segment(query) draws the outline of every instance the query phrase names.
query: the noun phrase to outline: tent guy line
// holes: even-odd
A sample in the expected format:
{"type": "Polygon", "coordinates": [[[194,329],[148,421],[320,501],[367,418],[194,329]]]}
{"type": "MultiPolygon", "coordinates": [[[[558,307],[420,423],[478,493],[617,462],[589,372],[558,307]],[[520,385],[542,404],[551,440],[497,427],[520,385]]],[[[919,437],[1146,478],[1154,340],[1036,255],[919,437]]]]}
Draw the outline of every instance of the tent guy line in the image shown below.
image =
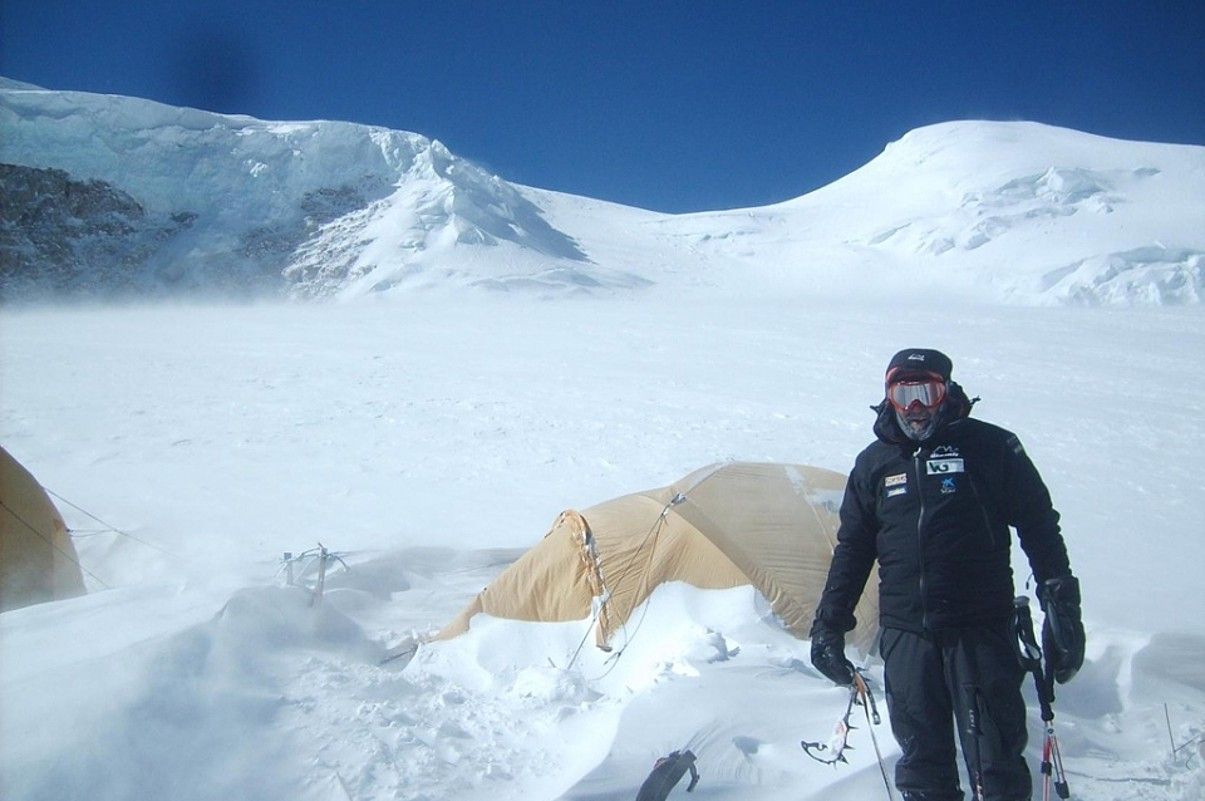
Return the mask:
{"type": "MultiPolygon", "coordinates": [[[[689,493],[713,477],[721,465],[718,465],[686,491],[676,493],[664,506],[660,514],[626,564],[616,575],[619,583],[624,579],[647,541],[652,537],[652,546],[650,547],[642,577],[645,583],[639,593],[647,589],[647,580],[656,546],[657,538],[665,524],[668,515],[672,508],[686,501],[689,493]]],[[[641,617],[632,633],[628,634],[626,617],[621,623],[625,638],[624,645],[606,661],[612,664],[603,674],[594,680],[605,678],[614,668],[619,659],[639,631],[651,604],[651,596],[644,606],[641,617]]],[[[589,626],[568,664],[566,669],[571,669],[576,662],[589,636],[602,613],[603,605],[609,602],[611,597],[604,580],[603,587],[604,592],[591,617],[589,626]]],[[[587,532],[589,547],[597,564],[598,558],[594,546],[594,539],[591,533],[587,532]]]]}
{"type": "Polygon", "coordinates": [[[61,514],[37,479],[0,445],[0,613],[47,601],[60,600],[86,594],[85,573],[106,590],[111,586],[81,564],[61,514]]]}
{"type": "Polygon", "coordinates": [[[105,589],[112,589],[109,585],[85,567],[74,554],[70,553],[61,547],[45,534],[0,499],[0,506],[27,529],[44,541],[53,549],[83,572],[100,584],[105,589]]]}
{"type": "MultiPolygon", "coordinates": [[[[651,541],[641,576],[642,582],[638,589],[638,594],[645,594],[648,589],[648,578],[660,533],[664,529],[669,511],[675,506],[686,500],[685,496],[679,492],[667,503],[640,545],[634,552],[627,565],[618,575],[617,581],[622,581],[630,570],[637,556],[644,547],[645,542],[651,541]]],[[[612,664],[599,678],[603,678],[611,672],[639,631],[653,599],[649,596],[642,609],[641,617],[633,631],[629,634],[626,617],[620,624],[624,635],[624,643],[608,660],[612,664]]],[[[599,605],[601,611],[602,603],[608,603],[610,598],[608,593],[599,605]]]]}
{"type": "MultiPolygon", "coordinates": [[[[46,493],[85,515],[105,527],[99,532],[111,532],[128,538],[147,547],[157,550],[167,555],[178,558],[178,555],[118,528],[113,526],[47,487],[40,485],[46,493]]],[[[69,530],[72,534],[76,530],[69,530]]]]}

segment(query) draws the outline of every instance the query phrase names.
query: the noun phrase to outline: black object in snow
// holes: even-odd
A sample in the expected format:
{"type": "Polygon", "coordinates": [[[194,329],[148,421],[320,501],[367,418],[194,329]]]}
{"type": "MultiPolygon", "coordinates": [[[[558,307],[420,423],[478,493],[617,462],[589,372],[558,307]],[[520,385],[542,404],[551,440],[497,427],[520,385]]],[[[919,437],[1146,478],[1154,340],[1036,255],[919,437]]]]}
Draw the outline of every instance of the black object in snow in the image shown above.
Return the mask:
{"type": "Polygon", "coordinates": [[[699,779],[699,774],[695,766],[696,756],[689,750],[676,750],[657,760],[652,771],[639,790],[636,801],[664,801],[670,793],[688,771],[692,776],[686,792],[692,792],[699,779]]]}

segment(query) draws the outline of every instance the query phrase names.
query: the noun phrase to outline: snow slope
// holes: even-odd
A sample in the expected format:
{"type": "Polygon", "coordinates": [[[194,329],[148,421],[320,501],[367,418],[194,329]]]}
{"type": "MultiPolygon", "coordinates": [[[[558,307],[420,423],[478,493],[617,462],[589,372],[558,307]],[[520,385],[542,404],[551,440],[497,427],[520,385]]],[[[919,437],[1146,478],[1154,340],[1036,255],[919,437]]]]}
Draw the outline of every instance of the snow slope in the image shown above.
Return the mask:
{"type": "MultiPolygon", "coordinates": [[[[60,169],[79,181],[94,181],[141,204],[147,215],[142,235],[109,250],[128,276],[110,276],[80,252],[70,282],[11,285],[8,294],[136,294],[206,290],[346,298],[385,292],[475,289],[543,295],[610,294],[655,286],[671,293],[695,284],[726,293],[766,292],[840,296],[852,286],[886,298],[904,292],[1009,304],[1150,305],[1199,303],[1205,283],[1205,148],[1113,140],[1029,122],[954,121],[910,132],[861,169],[809,195],[768,207],[671,216],[510,184],[420,135],[340,122],[276,122],[176,108],[135,98],[42,90],[0,81],[0,162],[32,169],[60,169]]],[[[84,249],[75,239],[88,219],[44,231],[43,254],[84,249]]],[[[22,240],[0,249],[22,275],[37,273],[44,261],[19,258],[34,245],[22,240]]],[[[32,215],[63,198],[43,195],[10,213],[32,215]]],[[[129,224],[109,238],[130,239],[129,224]]]]}
{"type": "MultiPolygon", "coordinates": [[[[967,121],[935,125],[910,132],[861,169],[806,196],[769,207],[666,217],[630,224],[639,251],[670,264],[690,262],[694,280],[721,286],[727,291],[771,291],[842,297],[856,286],[859,295],[948,297],[1014,305],[1126,305],[1199,303],[1202,293],[1202,255],[1205,251],[1205,148],[1117,141],[1035,123],[967,121]]],[[[568,211],[549,198],[549,220],[569,231],[588,230],[594,210],[572,202],[568,211]]],[[[600,262],[639,259],[631,252],[602,256],[606,245],[580,233],[583,248],[600,262]]],[[[663,273],[650,265],[656,277],[678,287],[683,276],[663,273]]]]}
{"type": "Polygon", "coordinates": [[[441,144],[415,134],[340,122],[268,122],[116,96],[39,90],[0,84],[0,162],[34,168],[63,170],[78,179],[100,181],[135,198],[151,216],[189,220],[183,230],[173,231],[145,264],[134,265],[140,277],[134,288],[142,293],[163,287],[285,289],[302,296],[377,291],[430,269],[443,279],[470,270],[465,280],[507,280],[512,271],[533,272],[587,261],[571,238],[549,226],[530,202],[515,188],[451,153],[441,144]],[[482,247],[489,247],[489,265],[472,255],[482,247]],[[449,251],[466,255],[444,266],[449,251]]]}

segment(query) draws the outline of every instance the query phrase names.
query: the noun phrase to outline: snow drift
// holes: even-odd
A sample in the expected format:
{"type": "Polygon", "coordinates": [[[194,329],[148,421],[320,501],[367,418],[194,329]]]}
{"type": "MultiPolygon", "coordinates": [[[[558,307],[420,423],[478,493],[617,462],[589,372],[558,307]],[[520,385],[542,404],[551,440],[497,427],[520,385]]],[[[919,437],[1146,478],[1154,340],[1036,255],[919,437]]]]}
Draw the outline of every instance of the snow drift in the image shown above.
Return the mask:
{"type": "MultiPolygon", "coordinates": [[[[1194,380],[1205,368],[1201,309],[984,308],[968,306],[715,299],[675,307],[648,293],[625,302],[584,299],[551,304],[510,297],[322,305],[174,306],[7,311],[0,320],[0,440],[49,487],[105,522],[64,504],[91,594],[0,614],[0,794],[18,801],[80,797],[109,801],[165,795],[184,801],[253,796],[265,799],[547,799],[630,801],[657,756],[687,746],[700,756],[699,798],[864,801],[883,792],[866,730],[856,731],[851,765],[836,770],[807,762],[798,741],[827,737],[844,697],[809,667],[808,644],[786,633],[751,586],[704,593],[676,583],[657,588],[607,654],[590,644],[591,619],[535,625],[477,615],[465,636],[417,648],[544,533],[556,512],[668,481],[707,460],[809,461],[845,472],[869,436],[882,368],[898,343],[931,342],[953,354],[957,380],[983,399],[975,413],[1019,432],[1052,491],[1084,593],[1089,649],[1083,673],[1058,693],[1058,727],[1075,796],[1096,801],[1196,801],[1205,781],[1198,750],[1205,726],[1205,616],[1195,614],[1205,542],[1198,536],[1205,438],[1194,380]],[[352,569],[333,564],[323,605],[312,607],[304,590],[281,587],[280,556],[320,542],[341,553],[352,569]]],[[[877,729],[889,764],[898,753],[884,726],[877,729]]],[[[1014,564],[1018,592],[1026,592],[1024,560],[1014,564]]]]}

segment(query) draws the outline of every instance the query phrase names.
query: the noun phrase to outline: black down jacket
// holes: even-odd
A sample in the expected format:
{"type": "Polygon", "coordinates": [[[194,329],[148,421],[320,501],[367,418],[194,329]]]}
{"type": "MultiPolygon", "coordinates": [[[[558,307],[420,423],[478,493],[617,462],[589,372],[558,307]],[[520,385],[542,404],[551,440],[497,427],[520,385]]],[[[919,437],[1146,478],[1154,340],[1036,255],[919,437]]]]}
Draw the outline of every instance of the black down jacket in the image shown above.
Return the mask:
{"type": "Polygon", "coordinates": [[[1010,526],[1015,528],[1038,583],[1070,572],[1068,557],[1048,491],[1016,436],[1005,429],[968,417],[970,406],[960,388],[951,386],[951,400],[962,400],[961,406],[943,409],[938,429],[922,445],[905,438],[889,405],[880,405],[875,431],[879,438],[857,457],[842,503],[837,545],[815,621],[840,632],[854,628],[853,610],[876,558],[879,562],[880,624],[917,633],[1007,620],[1011,614],[1014,589],[1010,558],[1010,526]]]}

